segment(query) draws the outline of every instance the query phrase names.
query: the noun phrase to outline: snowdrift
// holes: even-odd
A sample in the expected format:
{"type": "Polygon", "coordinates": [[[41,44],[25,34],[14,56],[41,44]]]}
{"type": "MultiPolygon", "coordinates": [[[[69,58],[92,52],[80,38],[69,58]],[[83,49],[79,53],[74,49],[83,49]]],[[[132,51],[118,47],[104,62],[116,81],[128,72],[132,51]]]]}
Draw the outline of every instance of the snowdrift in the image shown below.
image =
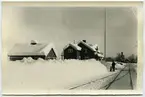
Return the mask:
{"type": "Polygon", "coordinates": [[[47,61],[42,59],[36,60],[34,60],[30,58],[26,59],[24,59],[20,61],[6,61],[2,67],[3,72],[2,70],[3,77],[2,75],[3,91],[5,92],[12,91],[10,90],[14,91],[13,89],[15,89],[15,91],[21,90],[44,90],[48,91],[47,90],[67,89],[81,83],[82,84],[89,81],[93,79],[96,79],[100,77],[108,74],[107,68],[102,64],[99,61],[93,60],[79,61],[81,60],[64,60],[66,61],[60,60],[49,60],[47,61]]]}
{"type": "MultiPolygon", "coordinates": [[[[114,62],[116,63],[115,68],[119,70],[125,68],[123,67],[127,64],[125,63],[120,63],[114,62]]],[[[109,64],[107,64],[110,69],[110,65],[111,67],[112,65],[111,66],[112,62],[106,62],[109,64]]]]}
{"type": "Polygon", "coordinates": [[[125,66],[117,63],[115,67],[118,69],[123,69],[124,67],[125,66]]]}

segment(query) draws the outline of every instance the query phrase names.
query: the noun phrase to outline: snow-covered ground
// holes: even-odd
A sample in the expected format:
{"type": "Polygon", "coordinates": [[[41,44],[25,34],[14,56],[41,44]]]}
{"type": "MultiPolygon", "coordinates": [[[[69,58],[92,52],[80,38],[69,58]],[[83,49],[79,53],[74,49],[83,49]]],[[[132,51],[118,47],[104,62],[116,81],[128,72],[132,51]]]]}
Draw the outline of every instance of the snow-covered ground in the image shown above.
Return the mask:
{"type": "MultiPolygon", "coordinates": [[[[127,63],[120,63],[114,62],[117,64],[115,66],[116,70],[120,70],[123,69],[126,64],[127,63]]],[[[103,61],[100,63],[104,64],[105,68],[106,66],[109,73],[110,70],[111,65],[112,67],[112,62],[106,62],[103,61]]]]}
{"type": "Polygon", "coordinates": [[[83,61],[77,60],[64,60],[66,61],[60,60],[49,60],[47,61],[42,59],[36,60],[32,60],[30,57],[29,59],[25,59],[20,61],[5,61],[2,66],[2,80],[3,90],[4,94],[6,92],[14,91],[13,92],[23,91],[40,90],[45,91],[63,89],[68,89],[74,86],[85,83],[93,79],[101,78],[103,76],[109,75],[110,73],[104,65],[98,61],[94,60],[87,60],[83,61]]]}

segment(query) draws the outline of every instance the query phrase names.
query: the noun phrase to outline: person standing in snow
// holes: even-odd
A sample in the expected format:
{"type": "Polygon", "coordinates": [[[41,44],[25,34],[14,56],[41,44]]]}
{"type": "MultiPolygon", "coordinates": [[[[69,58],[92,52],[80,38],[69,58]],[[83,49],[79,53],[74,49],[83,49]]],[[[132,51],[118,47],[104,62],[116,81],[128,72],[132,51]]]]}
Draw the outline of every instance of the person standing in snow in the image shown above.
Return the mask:
{"type": "Polygon", "coordinates": [[[113,68],[113,71],[115,71],[115,66],[116,64],[113,59],[112,63],[112,67],[111,65],[110,70],[111,72],[113,68]]]}

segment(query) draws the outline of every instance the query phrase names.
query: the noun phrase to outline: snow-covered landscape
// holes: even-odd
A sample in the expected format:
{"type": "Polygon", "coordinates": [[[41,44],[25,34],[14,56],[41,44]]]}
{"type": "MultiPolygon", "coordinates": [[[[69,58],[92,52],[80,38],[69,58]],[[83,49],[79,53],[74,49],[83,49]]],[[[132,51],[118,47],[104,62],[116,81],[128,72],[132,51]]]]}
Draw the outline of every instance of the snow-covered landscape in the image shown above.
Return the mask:
{"type": "MultiPolygon", "coordinates": [[[[21,92],[19,93],[28,92],[37,92],[42,91],[44,92],[56,90],[73,90],[71,89],[80,90],[99,90],[104,89],[104,85],[105,86],[114,80],[115,77],[119,74],[120,70],[124,69],[125,71],[124,67],[128,64],[124,63],[120,63],[116,62],[116,71],[114,72],[110,72],[110,67],[112,63],[113,62],[98,61],[94,59],[84,60],[77,60],[73,59],[67,60],[58,59],[54,60],[45,60],[40,58],[37,60],[35,60],[30,57],[26,58],[23,58],[23,60],[11,61],[8,59],[4,62],[4,65],[2,65],[2,70],[3,77],[2,75],[3,88],[3,92],[6,93],[16,93],[21,92]]],[[[136,77],[134,77],[134,82],[136,79],[136,77]]],[[[134,65],[137,66],[135,64],[131,65],[134,67],[134,65]]],[[[125,69],[128,70],[128,68],[125,69]]]]}
{"type": "Polygon", "coordinates": [[[19,90],[29,89],[48,90],[67,89],[74,86],[90,81],[90,80],[100,78],[107,75],[111,74],[111,72],[108,72],[106,67],[98,61],[94,60],[87,60],[83,61],[77,60],[64,60],[66,61],[60,60],[49,60],[47,61],[42,59],[36,60],[34,60],[30,58],[27,59],[25,59],[18,61],[7,61],[6,65],[3,65],[2,69],[3,71],[3,91],[12,89],[11,90],[15,89],[16,91],[19,90]]]}
{"type": "Polygon", "coordinates": [[[2,38],[3,43],[2,52],[2,90],[4,94],[11,93],[48,93],[52,91],[67,91],[74,92],[71,90],[96,90],[107,90],[112,89],[117,90],[133,90],[136,88],[137,76],[137,48],[136,27],[137,19],[133,15],[131,8],[97,7],[36,7],[28,7],[22,6],[18,7],[12,6],[8,6],[6,3],[3,7],[3,19],[2,24],[3,34],[2,38]]]}

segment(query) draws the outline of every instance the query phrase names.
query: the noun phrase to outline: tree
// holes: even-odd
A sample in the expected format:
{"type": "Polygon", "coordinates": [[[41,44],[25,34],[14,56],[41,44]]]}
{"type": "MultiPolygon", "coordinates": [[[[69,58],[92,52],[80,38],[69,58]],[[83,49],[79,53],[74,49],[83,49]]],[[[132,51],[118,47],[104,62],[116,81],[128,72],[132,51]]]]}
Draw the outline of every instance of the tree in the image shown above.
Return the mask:
{"type": "Polygon", "coordinates": [[[111,57],[106,57],[105,61],[106,60],[107,61],[111,61],[115,59],[111,57]]]}
{"type": "Polygon", "coordinates": [[[125,61],[125,57],[122,51],[121,53],[117,53],[117,56],[115,58],[116,61],[120,62],[124,62],[125,61]]]}
{"type": "Polygon", "coordinates": [[[133,54],[128,57],[129,62],[133,63],[137,63],[137,56],[136,56],[133,54]]]}

